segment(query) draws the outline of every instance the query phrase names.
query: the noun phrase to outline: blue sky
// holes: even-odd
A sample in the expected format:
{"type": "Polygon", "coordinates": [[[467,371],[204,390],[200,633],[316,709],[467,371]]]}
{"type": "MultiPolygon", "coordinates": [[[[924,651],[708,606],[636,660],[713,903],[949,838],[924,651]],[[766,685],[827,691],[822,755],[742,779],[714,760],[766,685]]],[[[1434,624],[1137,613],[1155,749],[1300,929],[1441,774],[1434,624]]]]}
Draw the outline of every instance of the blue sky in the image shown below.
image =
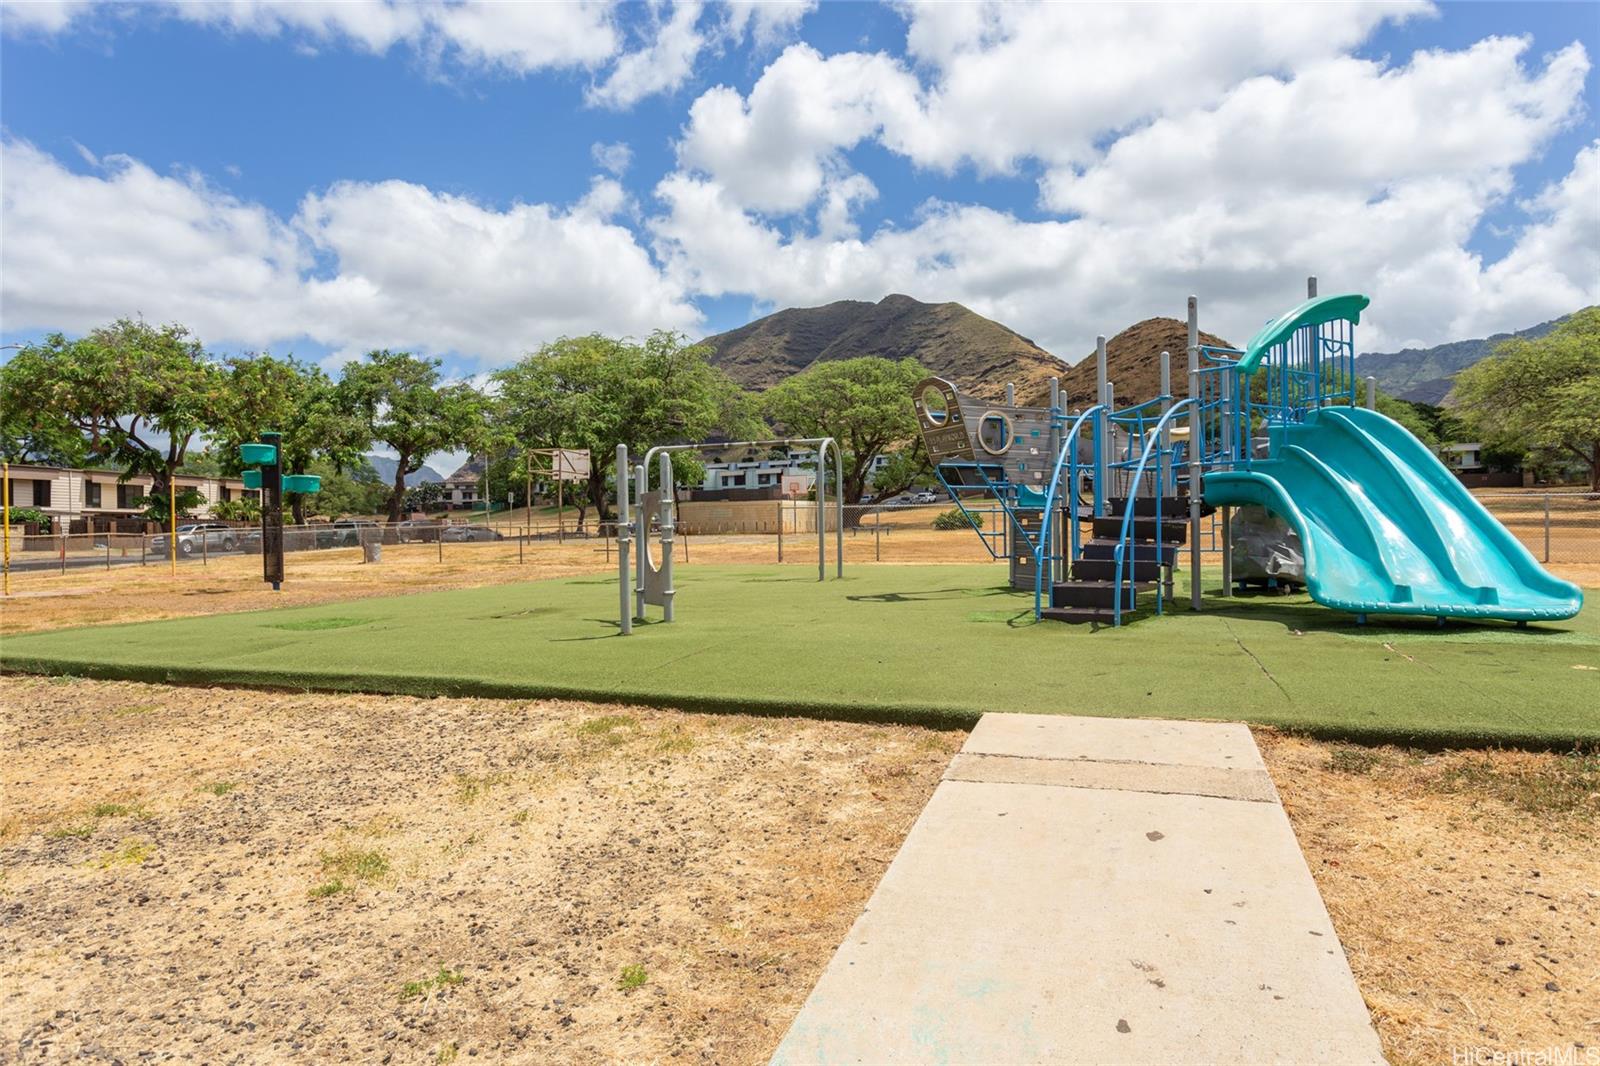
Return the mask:
{"type": "Polygon", "coordinates": [[[1375,297],[1366,347],[1429,343],[1527,325],[1600,299],[1600,155],[1593,59],[1600,50],[1600,6],[1575,2],[1227,8],[1153,19],[1148,8],[808,5],[545,8],[537,26],[506,5],[350,6],[334,24],[268,0],[227,6],[5,4],[0,60],[6,213],[0,259],[0,338],[9,344],[130,314],[191,324],[218,351],[269,348],[337,363],[373,346],[407,347],[442,357],[452,375],[479,374],[563,333],[726,330],[772,308],[905,292],[924,300],[959,300],[1075,360],[1102,334],[1152,314],[1181,314],[1183,295],[1199,293],[1206,327],[1237,338],[1299,295],[1305,272],[1375,297]],[[608,172],[596,150],[625,144],[631,161],[608,172]]]}

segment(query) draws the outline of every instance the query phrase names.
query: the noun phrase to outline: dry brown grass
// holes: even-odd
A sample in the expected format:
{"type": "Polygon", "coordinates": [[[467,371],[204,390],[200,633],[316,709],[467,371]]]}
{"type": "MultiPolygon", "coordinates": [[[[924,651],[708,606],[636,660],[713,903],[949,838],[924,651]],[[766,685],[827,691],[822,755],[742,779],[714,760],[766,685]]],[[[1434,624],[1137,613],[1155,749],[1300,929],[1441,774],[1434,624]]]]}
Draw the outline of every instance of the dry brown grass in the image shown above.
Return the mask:
{"type": "Polygon", "coordinates": [[[428,1061],[451,1044],[484,1062],[765,1062],[925,802],[962,736],[913,728],[712,716],[568,703],[309,695],[5,677],[0,687],[9,715],[3,782],[7,815],[0,829],[0,946],[9,974],[0,1021],[0,1060],[26,1062],[88,1054],[134,1062],[143,1051],[229,1061],[428,1061]]]}
{"type": "Polygon", "coordinates": [[[1452,1052],[1482,1047],[1498,1050],[1600,1047],[1600,757],[1517,752],[1455,752],[1435,754],[1323,744],[1256,730],[1260,745],[1392,1062],[1449,1064],[1452,1052]]]}

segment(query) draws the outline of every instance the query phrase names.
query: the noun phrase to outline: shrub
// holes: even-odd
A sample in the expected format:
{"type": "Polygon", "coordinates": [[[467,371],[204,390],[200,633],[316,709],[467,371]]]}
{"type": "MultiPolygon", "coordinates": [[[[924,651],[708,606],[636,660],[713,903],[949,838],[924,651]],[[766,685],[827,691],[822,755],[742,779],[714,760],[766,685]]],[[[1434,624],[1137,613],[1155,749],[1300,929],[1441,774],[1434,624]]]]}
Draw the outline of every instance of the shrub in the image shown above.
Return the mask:
{"type": "Polygon", "coordinates": [[[937,515],[932,522],[932,527],[936,530],[946,531],[968,529],[981,529],[983,521],[981,514],[974,513],[968,514],[963,512],[958,508],[953,508],[937,515]]]}
{"type": "Polygon", "coordinates": [[[52,533],[52,517],[39,509],[32,507],[11,507],[10,512],[10,518],[13,525],[22,525],[28,523],[37,523],[40,533],[52,533]]]}

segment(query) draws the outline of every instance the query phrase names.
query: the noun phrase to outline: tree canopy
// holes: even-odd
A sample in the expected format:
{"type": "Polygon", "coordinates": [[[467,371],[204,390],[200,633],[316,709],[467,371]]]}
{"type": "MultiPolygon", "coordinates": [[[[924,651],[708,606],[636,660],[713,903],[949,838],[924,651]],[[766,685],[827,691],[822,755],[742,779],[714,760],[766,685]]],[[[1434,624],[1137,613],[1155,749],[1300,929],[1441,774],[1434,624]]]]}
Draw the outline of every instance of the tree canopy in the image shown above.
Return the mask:
{"type": "Polygon", "coordinates": [[[912,401],[913,387],[930,373],[914,360],[893,361],[875,356],[818,363],[769,389],[762,398],[767,417],[796,437],[834,437],[844,452],[844,503],[857,504],[869,483],[872,464],[879,455],[891,451],[908,455],[909,459],[890,464],[904,485],[882,484],[879,489],[891,494],[907,487],[925,471],[925,457],[918,463],[921,441],[912,401]]]}
{"type": "Polygon", "coordinates": [[[400,520],[406,490],[405,476],[419,470],[430,454],[466,446],[476,441],[485,417],[485,399],[467,384],[441,385],[438,360],[420,358],[410,353],[373,350],[361,361],[347,364],[338,387],[344,402],[351,403],[369,440],[381,442],[397,453],[397,463],[387,506],[391,522],[400,520]]]}
{"type": "Polygon", "coordinates": [[[618,444],[626,444],[637,457],[654,444],[698,442],[717,432],[729,436],[757,435],[763,430],[748,399],[724,373],[710,365],[708,347],[688,344],[683,334],[658,330],[642,342],[594,335],[557,339],[493,375],[497,388],[496,417],[520,448],[587,448],[592,456],[588,492],[591,503],[604,515],[606,486],[618,444]]]}
{"type": "Polygon", "coordinates": [[[228,378],[218,363],[207,356],[201,343],[182,325],[152,326],[140,320],[121,319],[73,341],[58,333],[23,349],[0,370],[0,394],[4,394],[3,439],[8,452],[19,458],[46,457],[75,464],[90,461],[122,466],[124,480],[139,473],[153,476],[152,495],[163,494],[197,436],[222,422],[228,406],[228,378]]]}
{"type": "Polygon", "coordinates": [[[1586,471],[1591,490],[1600,492],[1600,308],[1589,308],[1575,314],[1545,336],[1534,340],[1514,338],[1501,343],[1492,355],[1457,375],[1453,392],[1458,407],[1484,436],[1484,443],[1497,447],[1518,446],[1581,464],[1586,471]]]}

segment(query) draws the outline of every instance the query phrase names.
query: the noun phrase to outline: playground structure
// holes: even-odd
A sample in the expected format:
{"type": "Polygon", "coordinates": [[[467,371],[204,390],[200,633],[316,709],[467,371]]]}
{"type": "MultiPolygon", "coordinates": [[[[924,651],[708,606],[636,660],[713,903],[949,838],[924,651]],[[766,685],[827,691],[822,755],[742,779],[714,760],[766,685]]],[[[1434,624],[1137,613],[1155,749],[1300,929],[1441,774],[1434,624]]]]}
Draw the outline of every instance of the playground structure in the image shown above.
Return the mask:
{"type": "Polygon", "coordinates": [[[627,445],[618,444],[616,455],[617,536],[620,634],[631,635],[634,621],[644,621],[648,604],[662,607],[662,622],[674,622],[676,589],[673,578],[675,518],[672,452],[736,448],[804,445],[816,448],[817,463],[816,492],[817,521],[818,581],[826,580],[826,546],[827,466],[830,450],[833,456],[835,485],[835,533],[836,577],[843,578],[843,471],[841,450],[833,437],[659,445],[649,449],[641,462],[631,467],[627,445]],[[650,491],[648,473],[652,459],[658,463],[657,489],[650,491]],[[661,552],[657,562],[650,548],[653,519],[661,552]],[[635,553],[630,590],[630,547],[635,553]]]}
{"type": "Polygon", "coordinates": [[[1583,606],[1580,589],[1549,574],[1419,440],[1375,409],[1375,382],[1368,377],[1365,407],[1359,406],[1353,331],[1370,299],[1357,293],[1319,297],[1314,276],[1305,301],[1263,326],[1243,350],[1200,344],[1197,298],[1188,298],[1188,395],[1173,394],[1169,353],[1161,353],[1160,395],[1120,409],[1107,373],[1105,337],[1098,338],[1096,401],[1078,412],[1062,409],[1058,380],[1051,379],[1049,407],[1018,407],[1009,385],[1002,405],[965,396],[944,379],[928,378],[914,388],[914,407],[938,479],[963,513],[974,493],[994,499],[1006,513],[1006,530],[976,530],[993,557],[1006,551],[1013,587],[1033,589],[1035,618],[1120,625],[1144,592],[1154,591],[1157,615],[1173,595],[1173,571],[1188,544],[1191,608],[1201,610],[1200,519],[1221,509],[1224,595],[1233,591],[1231,513],[1235,506],[1261,506],[1284,520],[1298,537],[1307,589],[1319,604],[1353,613],[1359,623],[1378,613],[1528,622],[1572,618],[1583,606]]]}

